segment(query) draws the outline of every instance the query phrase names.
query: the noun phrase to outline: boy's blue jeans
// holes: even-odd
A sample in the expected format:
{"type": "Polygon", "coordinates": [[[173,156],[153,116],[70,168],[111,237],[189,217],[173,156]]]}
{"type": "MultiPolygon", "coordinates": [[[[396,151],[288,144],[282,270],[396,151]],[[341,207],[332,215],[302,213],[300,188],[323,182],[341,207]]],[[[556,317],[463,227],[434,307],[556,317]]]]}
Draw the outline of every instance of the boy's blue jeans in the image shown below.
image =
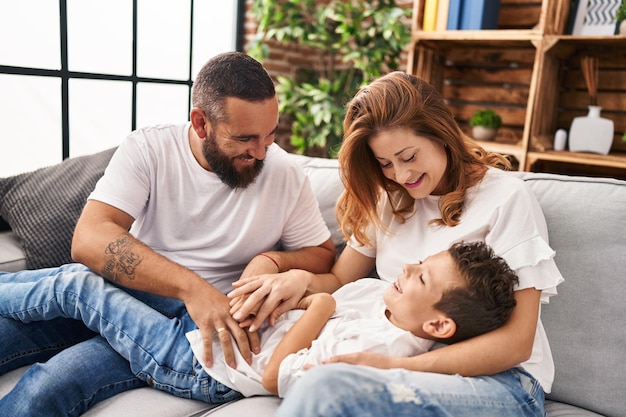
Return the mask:
{"type": "Polygon", "coordinates": [[[489,377],[464,378],[458,375],[446,375],[423,372],[414,372],[401,369],[381,369],[343,364],[329,364],[310,369],[292,388],[282,402],[274,417],[449,417],[453,416],[508,417],[544,417],[544,393],[539,383],[521,369],[517,368],[489,377]]]}
{"type": "Polygon", "coordinates": [[[184,333],[196,328],[180,301],[116,287],[82,265],[70,264],[59,268],[13,273],[0,273],[0,361],[0,375],[14,368],[52,357],[50,361],[42,366],[47,368],[50,385],[43,385],[41,368],[38,364],[27,371],[14,390],[20,393],[19,397],[12,392],[0,400],[0,415],[20,416],[19,406],[28,406],[28,415],[33,416],[33,402],[27,391],[45,391],[48,395],[45,415],[78,415],[97,402],[123,391],[147,384],[185,398],[192,398],[211,403],[220,403],[240,398],[240,394],[210,378],[195,359],[184,333]],[[91,330],[104,336],[106,341],[88,331],[82,323],[72,319],[83,320],[91,330]],[[68,346],[85,339],[90,339],[64,350],[68,346]],[[111,346],[124,357],[118,355],[111,346]]]}

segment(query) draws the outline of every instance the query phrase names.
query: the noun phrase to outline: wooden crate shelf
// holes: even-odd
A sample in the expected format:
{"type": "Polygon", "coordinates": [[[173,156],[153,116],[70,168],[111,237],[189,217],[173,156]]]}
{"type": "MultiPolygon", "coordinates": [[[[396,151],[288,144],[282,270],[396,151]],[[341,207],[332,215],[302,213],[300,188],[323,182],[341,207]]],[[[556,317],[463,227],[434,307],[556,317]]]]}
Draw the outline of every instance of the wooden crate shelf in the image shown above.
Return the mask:
{"type": "Polygon", "coordinates": [[[621,138],[626,129],[626,36],[579,36],[565,35],[570,5],[569,0],[502,0],[497,30],[476,31],[422,31],[420,22],[423,18],[424,0],[415,0],[413,22],[413,42],[409,52],[407,70],[431,83],[441,92],[464,132],[471,136],[468,120],[477,109],[487,107],[494,108],[503,118],[504,126],[495,142],[480,142],[486,149],[511,155],[518,161],[520,170],[548,170],[576,174],[578,166],[581,173],[591,172],[595,175],[626,176],[626,144],[621,138]],[[598,104],[603,107],[602,116],[614,120],[615,135],[610,155],[602,155],[552,151],[554,133],[559,129],[568,130],[574,117],[586,115],[589,99],[580,67],[580,58],[585,55],[598,56],[600,61],[598,104]]]}

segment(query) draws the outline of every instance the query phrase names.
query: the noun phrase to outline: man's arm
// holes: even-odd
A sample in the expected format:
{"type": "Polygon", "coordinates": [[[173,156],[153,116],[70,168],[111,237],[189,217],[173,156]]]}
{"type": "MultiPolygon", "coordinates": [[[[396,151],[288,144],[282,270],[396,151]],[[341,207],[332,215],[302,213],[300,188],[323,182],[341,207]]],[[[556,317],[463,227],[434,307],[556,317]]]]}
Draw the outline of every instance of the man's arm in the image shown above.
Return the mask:
{"type": "Polygon", "coordinates": [[[263,373],[262,382],[264,388],[274,395],[278,395],[278,373],[280,364],[285,357],[302,349],[310,347],[313,341],[319,334],[325,324],[335,311],[336,303],[332,295],[325,293],[317,293],[303,298],[298,304],[297,308],[306,310],[302,317],[292,326],[280,342],[273,353],[267,366],[263,373]]]}
{"type": "MultiPolygon", "coordinates": [[[[257,333],[249,333],[239,327],[238,323],[230,316],[228,299],[200,276],[160,255],[128,233],[134,219],[125,212],[102,202],[89,199],[78,221],[74,234],[72,245],[72,257],[76,261],[84,264],[105,278],[122,286],[182,300],[185,304],[191,317],[201,331],[204,342],[205,361],[209,367],[212,363],[212,334],[219,329],[228,329],[233,336],[243,357],[247,360],[251,361],[251,350],[258,351],[259,343],[257,333]]],[[[235,358],[229,332],[220,331],[218,334],[227,363],[235,367],[235,358]]],[[[267,268],[265,272],[269,272],[273,269],[267,268]]]]}

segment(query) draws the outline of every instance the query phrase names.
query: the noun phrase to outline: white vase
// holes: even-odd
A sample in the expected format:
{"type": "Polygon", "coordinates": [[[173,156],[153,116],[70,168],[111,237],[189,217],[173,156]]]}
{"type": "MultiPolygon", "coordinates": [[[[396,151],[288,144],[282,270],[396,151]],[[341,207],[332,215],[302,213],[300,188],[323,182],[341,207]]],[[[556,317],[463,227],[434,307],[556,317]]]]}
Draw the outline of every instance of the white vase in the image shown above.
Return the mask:
{"type": "Polygon", "coordinates": [[[597,106],[588,106],[589,111],[587,116],[577,117],[572,121],[569,134],[569,150],[576,152],[591,152],[605,155],[609,153],[613,142],[614,128],[614,122],[600,116],[601,107],[597,106]]]}

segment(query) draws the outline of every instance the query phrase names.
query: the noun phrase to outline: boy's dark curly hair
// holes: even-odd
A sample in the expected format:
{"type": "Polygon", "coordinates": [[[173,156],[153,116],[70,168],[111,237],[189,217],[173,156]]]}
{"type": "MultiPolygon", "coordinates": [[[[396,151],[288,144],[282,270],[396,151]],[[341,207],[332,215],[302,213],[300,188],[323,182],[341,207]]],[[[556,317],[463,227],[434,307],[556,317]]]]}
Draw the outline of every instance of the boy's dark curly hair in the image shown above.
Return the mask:
{"type": "Polygon", "coordinates": [[[466,279],[467,287],[463,288],[453,288],[445,291],[440,301],[433,306],[454,320],[457,328],[453,337],[440,341],[446,343],[455,343],[493,330],[503,325],[509,318],[516,304],[514,296],[514,288],[518,283],[518,278],[516,274],[501,257],[497,256],[489,246],[483,242],[460,242],[452,245],[448,250],[454,260],[461,275],[466,279]]]}

